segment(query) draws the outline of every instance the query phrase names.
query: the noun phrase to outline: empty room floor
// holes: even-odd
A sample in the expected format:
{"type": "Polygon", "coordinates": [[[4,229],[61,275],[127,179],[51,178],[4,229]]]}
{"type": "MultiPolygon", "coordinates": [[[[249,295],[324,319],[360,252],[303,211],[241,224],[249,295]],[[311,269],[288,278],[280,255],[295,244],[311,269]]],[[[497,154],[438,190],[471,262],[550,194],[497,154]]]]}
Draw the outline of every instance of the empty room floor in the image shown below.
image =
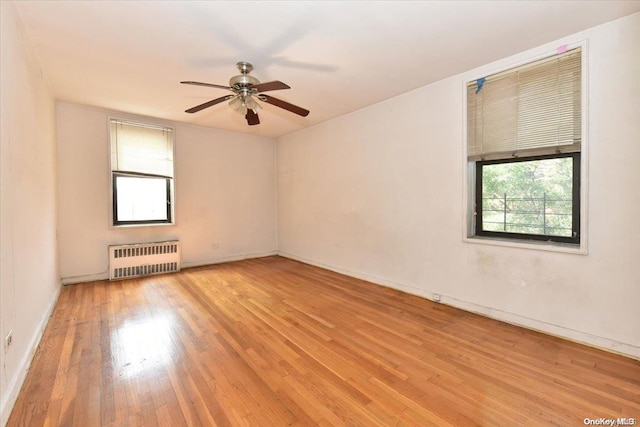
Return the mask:
{"type": "Polygon", "coordinates": [[[8,426],[117,426],[243,425],[262,426],[487,425],[584,425],[585,418],[640,418],[640,361],[616,355],[490,319],[278,256],[183,270],[179,273],[117,282],[102,281],[64,287],[11,416],[8,426]]]}

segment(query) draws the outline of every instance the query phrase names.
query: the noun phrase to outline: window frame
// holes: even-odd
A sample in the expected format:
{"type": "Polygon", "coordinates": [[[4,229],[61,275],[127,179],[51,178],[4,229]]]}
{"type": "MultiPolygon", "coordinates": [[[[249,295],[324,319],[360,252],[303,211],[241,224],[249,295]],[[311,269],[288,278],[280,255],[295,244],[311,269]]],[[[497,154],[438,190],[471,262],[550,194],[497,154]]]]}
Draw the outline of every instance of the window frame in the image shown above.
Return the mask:
{"type": "Polygon", "coordinates": [[[113,226],[136,225],[169,224],[173,224],[172,211],[172,178],[167,176],[119,171],[112,171],[112,200],[113,226]],[[118,177],[149,178],[157,178],[164,179],[166,184],[167,197],[166,202],[167,219],[155,220],[118,220],[118,214],[117,179],[118,177]]]}
{"type": "Polygon", "coordinates": [[[573,152],[571,153],[565,153],[505,159],[480,161],[475,161],[475,198],[474,223],[475,235],[482,237],[490,237],[505,238],[521,240],[531,240],[548,242],[565,243],[579,245],[581,236],[580,231],[580,175],[581,157],[580,152],[573,152]],[[483,191],[483,186],[482,177],[483,167],[498,164],[509,164],[521,162],[546,160],[559,158],[572,158],[572,237],[540,234],[518,233],[503,231],[490,231],[482,229],[483,207],[482,199],[483,191]]]}
{"type": "Polygon", "coordinates": [[[109,205],[109,209],[110,213],[108,227],[112,229],[146,227],[159,227],[172,226],[176,225],[175,200],[176,200],[175,189],[175,149],[176,132],[175,128],[165,123],[156,123],[141,121],[134,119],[128,119],[108,116],[107,121],[107,132],[110,180],[109,178],[109,192],[110,196],[109,205]],[[161,175],[157,175],[131,171],[121,171],[113,170],[112,158],[111,153],[113,143],[112,139],[111,122],[117,122],[129,125],[155,129],[161,129],[170,131],[172,135],[172,159],[173,177],[161,175]],[[168,182],[168,211],[167,220],[122,221],[117,221],[117,192],[115,181],[117,174],[121,176],[157,177],[166,179],[168,182]]]}
{"type": "Polygon", "coordinates": [[[582,255],[588,255],[589,202],[588,198],[589,190],[589,93],[588,89],[589,51],[589,40],[576,37],[563,41],[552,43],[482,66],[462,75],[460,82],[462,131],[461,170],[463,182],[462,197],[462,218],[461,227],[463,243],[563,253],[582,255]],[[581,76],[581,131],[582,139],[580,149],[580,244],[538,240],[516,239],[505,236],[482,236],[476,234],[475,208],[476,192],[476,163],[480,160],[469,160],[468,155],[467,126],[467,88],[469,83],[487,76],[507,71],[578,47],[582,49],[581,76]]]}

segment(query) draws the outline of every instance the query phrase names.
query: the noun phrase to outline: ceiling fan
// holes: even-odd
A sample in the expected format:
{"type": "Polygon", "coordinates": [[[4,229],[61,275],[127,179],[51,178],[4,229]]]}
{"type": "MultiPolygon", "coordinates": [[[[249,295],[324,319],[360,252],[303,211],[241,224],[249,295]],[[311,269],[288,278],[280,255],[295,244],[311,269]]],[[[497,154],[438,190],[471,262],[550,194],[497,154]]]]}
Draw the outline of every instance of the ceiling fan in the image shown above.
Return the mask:
{"type": "Polygon", "coordinates": [[[291,88],[281,81],[273,81],[262,83],[256,78],[249,75],[253,68],[252,64],[245,62],[238,62],[236,65],[241,74],[233,77],[229,80],[229,86],[191,81],[183,81],[179,83],[194,85],[226,89],[234,93],[204,103],[186,110],[185,113],[194,113],[222,102],[229,100],[229,106],[234,110],[244,115],[247,121],[248,125],[256,125],[260,123],[258,112],[262,107],[258,101],[265,102],[299,115],[305,117],[309,114],[309,110],[297,106],[263,93],[269,91],[285,89],[291,88]]]}

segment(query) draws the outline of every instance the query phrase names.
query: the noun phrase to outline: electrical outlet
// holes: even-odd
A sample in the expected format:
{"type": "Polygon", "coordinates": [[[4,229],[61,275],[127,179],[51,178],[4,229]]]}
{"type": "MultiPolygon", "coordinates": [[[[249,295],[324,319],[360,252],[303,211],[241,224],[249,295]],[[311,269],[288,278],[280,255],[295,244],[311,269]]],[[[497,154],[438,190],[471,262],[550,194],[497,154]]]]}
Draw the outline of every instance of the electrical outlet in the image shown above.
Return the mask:
{"type": "Polygon", "coordinates": [[[11,345],[12,341],[12,336],[13,332],[11,329],[7,334],[4,341],[5,345],[5,352],[7,352],[10,345],[11,345]]]}
{"type": "Polygon", "coordinates": [[[433,294],[433,301],[438,302],[442,301],[441,300],[441,295],[437,294],[433,294]]]}

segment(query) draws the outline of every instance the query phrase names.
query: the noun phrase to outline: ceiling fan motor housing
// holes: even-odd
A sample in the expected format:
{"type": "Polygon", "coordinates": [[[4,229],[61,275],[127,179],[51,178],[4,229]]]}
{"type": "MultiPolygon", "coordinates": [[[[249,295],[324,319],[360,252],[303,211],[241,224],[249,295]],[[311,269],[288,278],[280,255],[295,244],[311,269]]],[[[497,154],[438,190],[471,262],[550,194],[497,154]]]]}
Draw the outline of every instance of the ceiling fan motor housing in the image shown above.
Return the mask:
{"type": "Polygon", "coordinates": [[[229,85],[232,87],[237,87],[235,86],[244,87],[254,85],[256,85],[260,83],[258,79],[252,76],[246,74],[242,74],[232,77],[229,81],[229,85]]]}
{"type": "Polygon", "coordinates": [[[237,67],[242,74],[232,77],[229,81],[229,85],[232,87],[245,87],[258,84],[260,83],[258,79],[254,77],[249,75],[253,68],[252,64],[245,62],[241,61],[236,64],[237,67]]]}

